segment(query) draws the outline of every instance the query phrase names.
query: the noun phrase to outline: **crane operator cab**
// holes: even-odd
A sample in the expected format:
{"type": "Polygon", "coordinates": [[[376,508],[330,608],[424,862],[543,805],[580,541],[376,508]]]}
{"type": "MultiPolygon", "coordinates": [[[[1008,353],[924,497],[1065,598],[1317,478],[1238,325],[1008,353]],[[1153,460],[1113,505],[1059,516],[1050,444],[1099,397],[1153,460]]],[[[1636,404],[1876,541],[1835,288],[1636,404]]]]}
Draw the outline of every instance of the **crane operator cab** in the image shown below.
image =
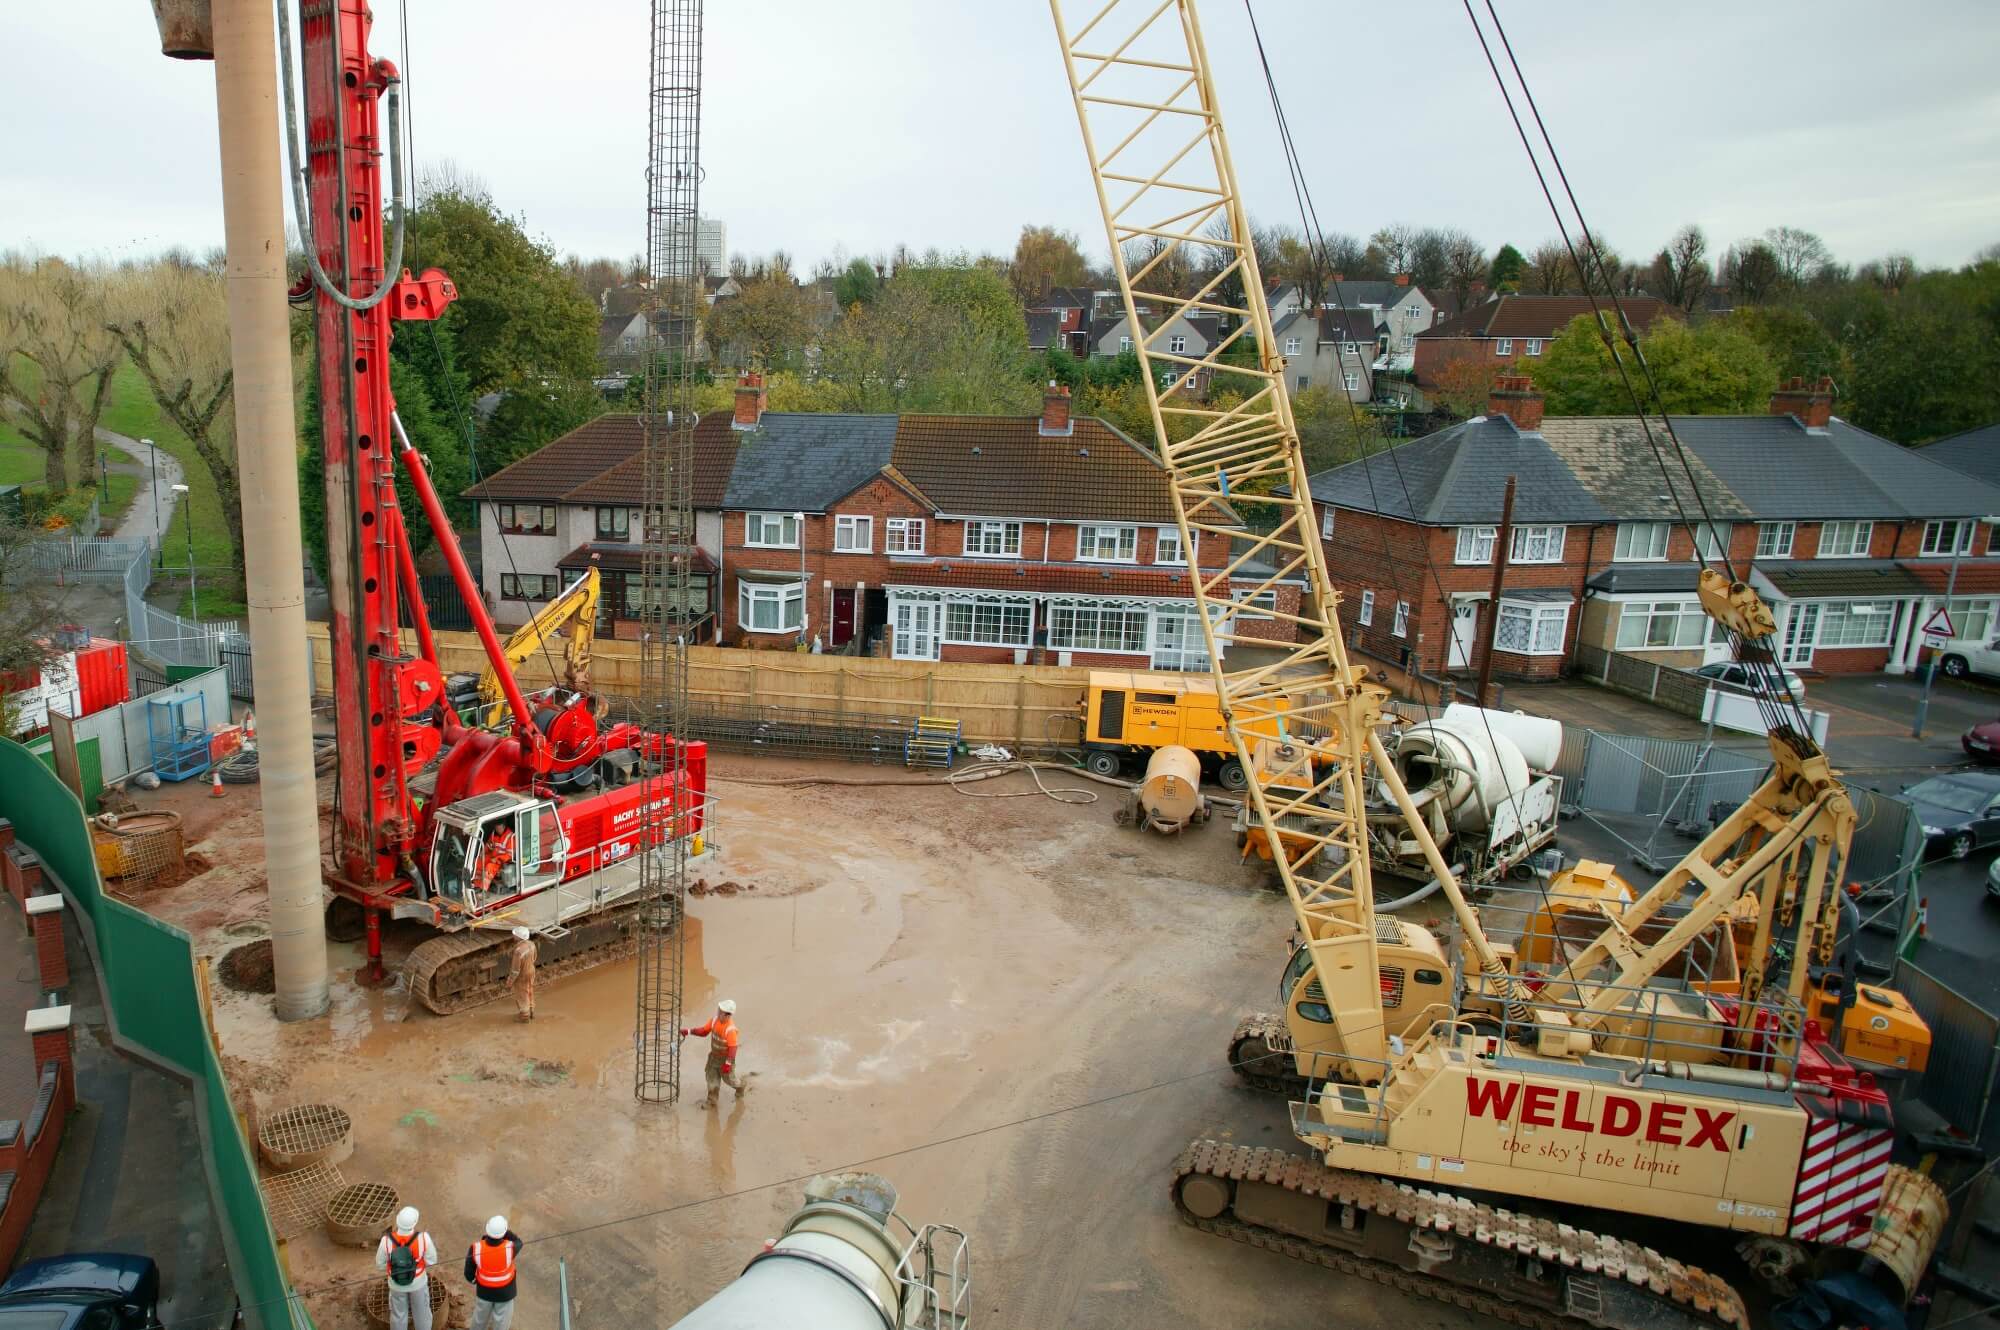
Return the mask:
{"type": "Polygon", "coordinates": [[[504,789],[476,796],[437,810],[429,879],[447,915],[478,916],[496,904],[541,890],[562,881],[567,845],[555,802],[504,789]]]}

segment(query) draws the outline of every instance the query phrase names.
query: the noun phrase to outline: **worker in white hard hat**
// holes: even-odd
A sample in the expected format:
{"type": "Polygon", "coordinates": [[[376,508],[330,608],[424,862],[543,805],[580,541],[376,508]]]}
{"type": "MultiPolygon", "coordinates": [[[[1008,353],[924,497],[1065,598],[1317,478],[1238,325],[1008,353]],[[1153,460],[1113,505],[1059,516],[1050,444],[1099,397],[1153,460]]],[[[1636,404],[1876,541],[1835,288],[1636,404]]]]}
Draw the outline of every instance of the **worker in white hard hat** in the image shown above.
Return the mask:
{"type": "Polygon", "coordinates": [[[419,1228],[419,1212],[415,1207],[405,1206],[396,1214],[392,1228],[385,1231],[378,1245],[375,1264],[388,1275],[389,1330],[432,1330],[428,1269],[438,1262],[439,1256],[431,1235],[419,1228]]]}
{"type": "Polygon", "coordinates": [[[506,985],[508,990],[514,994],[517,1007],[516,1021],[524,1023],[533,1020],[537,949],[529,929],[523,926],[516,926],[511,930],[515,941],[510,953],[510,970],[506,985]]]}
{"type": "Polygon", "coordinates": [[[523,1244],[518,1235],[512,1231],[505,1215],[495,1215],[488,1221],[482,1238],[471,1246],[464,1267],[466,1281],[475,1285],[475,1299],[470,1330],[509,1330],[516,1296],[517,1258],[523,1244]]]}
{"type": "Polygon", "coordinates": [[[734,1019],[736,1002],[726,999],[718,1003],[716,1014],[711,1021],[700,1026],[680,1030],[680,1036],[709,1037],[710,1047],[705,1069],[707,1093],[704,1109],[714,1109],[718,1106],[720,1084],[727,1082],[738,1098],[747,1090],[746,1078],[735,1072],[739,1048],[739,1031],[734,1019]]]}

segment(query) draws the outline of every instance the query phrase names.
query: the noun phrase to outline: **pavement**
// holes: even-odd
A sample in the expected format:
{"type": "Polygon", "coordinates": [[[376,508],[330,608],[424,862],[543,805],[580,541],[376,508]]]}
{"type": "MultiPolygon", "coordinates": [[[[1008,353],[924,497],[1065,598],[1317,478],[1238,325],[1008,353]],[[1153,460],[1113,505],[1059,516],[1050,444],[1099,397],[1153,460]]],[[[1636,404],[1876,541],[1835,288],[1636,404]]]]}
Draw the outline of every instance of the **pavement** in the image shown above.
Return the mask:
{"type": "Polygon", "coordinates": [[[135,460],[131,463],[112,464],[112,469],[139,476],[139,486],[131,505],[117,527],[107,534],[112,538],[129,540],[148,539],[158,548],[160,535],[170,529],[178,497],[171,487],[185,481],[181,465],[172,455],[152,444],[100,428],[95,432],[98,439],[121,449],[135,460]]]}
{"type": "MultiPolygon", "coordinates": [[[[231,1323],[235,1299],[222,1238],[207,1181],[192,1089],[181,1081],[112,1049],[91,957],[66,912],[78,1104],[20,1252],[22,1261],[76,1251],[120,1251],[152,1255],[162,1270],[161,1319],[174,1330],[220,1330],[231,1323]]],[[[25,934],[16,912],[0,910],[13,932],[25,934]]],[[[34,972],[31,942],[24,963],[34,972]]]]}

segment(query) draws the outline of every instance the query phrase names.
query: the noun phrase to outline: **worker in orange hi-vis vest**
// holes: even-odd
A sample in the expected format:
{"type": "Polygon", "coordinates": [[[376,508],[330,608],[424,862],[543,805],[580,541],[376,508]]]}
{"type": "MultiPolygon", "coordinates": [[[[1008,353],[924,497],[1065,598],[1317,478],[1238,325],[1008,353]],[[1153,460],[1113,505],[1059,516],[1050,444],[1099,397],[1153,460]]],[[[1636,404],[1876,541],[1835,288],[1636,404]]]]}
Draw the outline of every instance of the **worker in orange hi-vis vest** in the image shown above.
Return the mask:
{"type": "Polygon", "coordinates": [[[716,1014],[711,1021],[700,1026],[680,1030],[680,1036],[709,1037],[710,1047],[705,1069],[707,1096],[703,1108],[711,1109],[717,1108],[720,1085],[726,1081],[739,1098],[747,1089],[746,1078],[735,1072],[740,1040],[739,1031],[734,1020],[736,1005],[733,1000],[722,1000],[718,1005],[716,1014]]]}
{"type": "Polygon", "coordinates": [[[490,890],[495,880],[507,864],[513,860],[515,848],[515,835],[511,827],[501,824],[488,836],[481,850],[475,876],[475,887],[481,891],[490,890]]]}

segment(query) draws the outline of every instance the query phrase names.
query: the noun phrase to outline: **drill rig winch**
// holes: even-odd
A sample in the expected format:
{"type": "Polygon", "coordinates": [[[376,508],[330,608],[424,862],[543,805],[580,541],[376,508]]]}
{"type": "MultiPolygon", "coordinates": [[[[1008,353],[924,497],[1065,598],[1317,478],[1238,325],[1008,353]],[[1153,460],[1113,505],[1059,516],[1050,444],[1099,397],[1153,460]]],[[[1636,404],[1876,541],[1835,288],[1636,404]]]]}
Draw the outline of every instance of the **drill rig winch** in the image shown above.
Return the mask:
{"type": "MultiPolygon", "coordinates": [[[[293,296],[313,306],[326,492],[334,709],[339,756],[329,887],[364,910],[368,958],[359,980],[383,984],[381,915],[421,921],[443,934],[417,946],[406,967],[413,995],[433,1011],[448,1012],[488,1000],[502,990],[508,929],[521,925],[540,933],[543,973],[565,973],[629,953],[637,943],[641,855],[684,837],[704,852],[706,747],[624,723],[604,725],[602,700],[570,687],[524,693],[425,467],[397,421],[389,378],[393,325],[437,319],[458,294],[445,273],[400,271],[402,197],[396,68],[367,51],[371,16],[365,0],[330,0],[304,8],[300,36],[306,158],[293,183],[310,270],[293,296]],[[471,617],[507,712],[504,730],[467,725],[450,704],[395,484],[400,463],[471,617]],[[385,254],[382,166],[386,148],[395,185],[394,254],[385,254]],[[417,651],[407,650],[399,620],[406,609],[413,620],[417,651]],[[418,778],[437,760],[428,792],[418,778]]],[[[280,30],[287,103],[291,103],[289,31],[280,30]]]]}

